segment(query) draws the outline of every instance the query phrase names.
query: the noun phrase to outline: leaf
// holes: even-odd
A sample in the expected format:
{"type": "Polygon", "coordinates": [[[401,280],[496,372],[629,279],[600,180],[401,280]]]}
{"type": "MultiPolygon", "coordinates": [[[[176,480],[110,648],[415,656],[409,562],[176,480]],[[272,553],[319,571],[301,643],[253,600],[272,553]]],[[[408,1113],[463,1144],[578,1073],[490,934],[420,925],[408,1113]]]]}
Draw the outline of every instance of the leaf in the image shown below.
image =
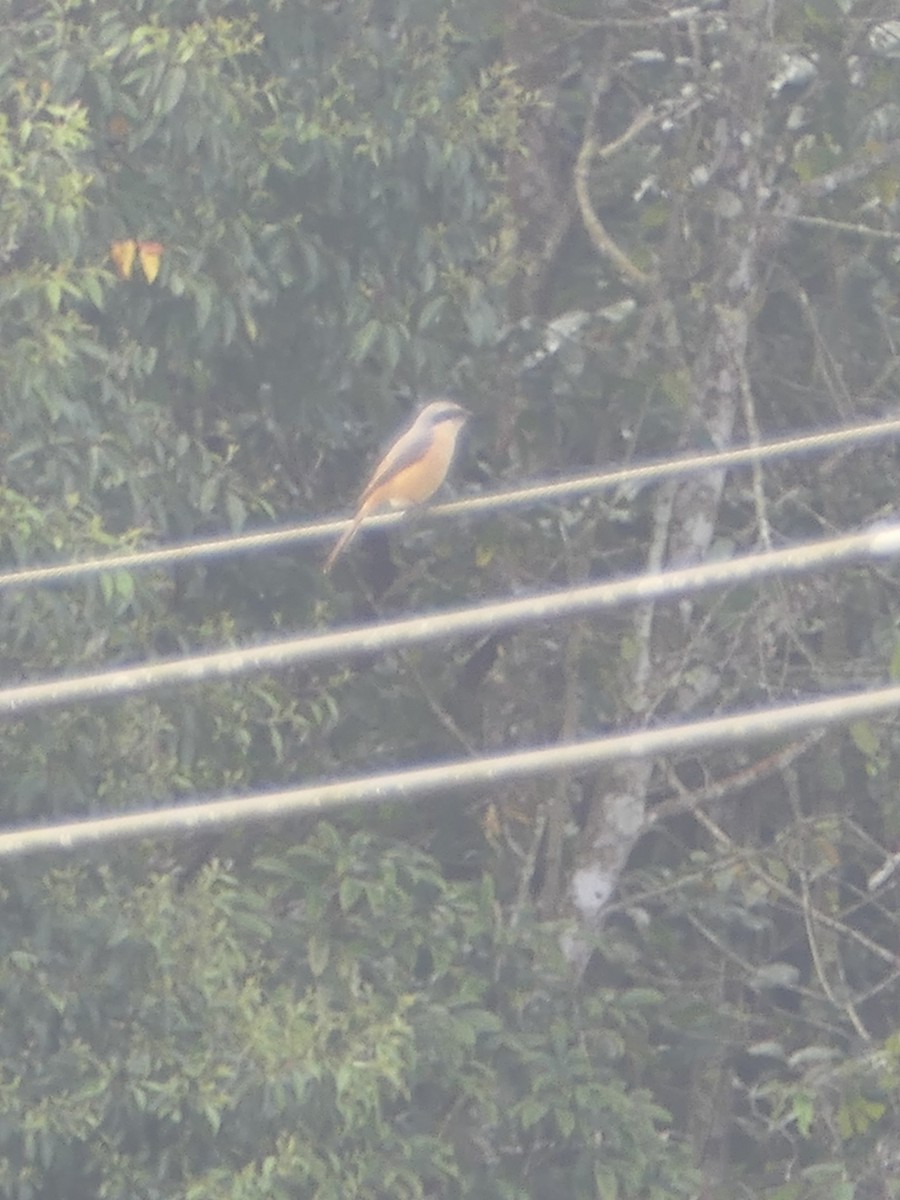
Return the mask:
{"type": "Polygon", "coordinates": [[[840,1058],[839,1053],[835,1048],[824,1045],[809,1045],[790,1055],[787,1061],[790,1068],[796,1070],[803,1066],[818,1065],[825,1063],[834,1062],[840,1058]]]}
{"type": "Polygon", "coordinates": [[[330,949],[329,942],[325,939],[314,935],[309,938],[307,945],[307,953],[310,969],[313,975],[317,977],[321,976],[327,967],[330,956],[330,949]]]}
{"type": "Polygon", "coordinates": [[[374,318],[369,320],[355,336],[351,347],[350,356],[354,363],[361,363],[372,349],[382,333],[382,324],[374,318]]]}
{"type": "Polygon", "coordinates": [[[187,72],[183,66],[175,66],[165,77],[154,107],[158,115],[165,116],[173,110],[183,95],[187,79],[187,72]]]}
{"type": "Polygon", "coordinates": [[[758,990],[776,987],[795,987],[799,980],[799,971],[793,964],[777,961],[765,965],[756,970],[750,982],[751,986],[758,990]]]}
{"type": "Polygon", "coordinates": [[[394,372],[399,362],[406,331],[394,323],[384,328],[383,339],[383,347],[386,366],[390,374],[394,372]]]}
{"type": "Polygon", "coordinates": [[[889,666],[889,678],[894,682],[900,680],[900,639],[896,639],[894,643],[889,666]]]}
{"type": "Polygon", "coordinates": [[[219,313],[221,324],[221,340],[224,345],[229,345],[233,341],[237,325],[237,319],[234,305],[224,298],[220,304],[219,313]]]}
{"type": "Polygon", "coordinates": [[[52,278],[48,280],[45,286],[45,292],[52,311],[57,312],[60,306],[62,289],[59,279],[52,278]]]}
{"type": "Polygon", "coordinates": [[[362,882],[352,876],[346,876],[340,881],[339,890],[339,900],[342,911],[346,913],[352,909],[362,894],[364,890],[362,882]]]}
{"type": "Polygon", "coordinates": [[[808,1093],[798,1092],[794,1094],[791,1110],[791,1114],[801,1136],[805,1138],[809,1136],[815,1117],[815,1108],[813,1099],[808,1093]]]}
{"type": "Polygon", "coordinates": [[[85,296],[98,308],[102,308],[103,294],[100,282],[98,278],[95,274],[86,274],[82,281],[82,285],[85,296]]]}
{"type": "Polygon", "coordinates": [[[618,1181],[614,1172],[604,1166],[596,1166],[594,1172],[596,1195],[602,1200],[617,1200],[618,1194],[618,1181]]]}
{"type": "Polygon", "coordinates": [[[229,490],[226,494],[225,501],[225,506],[228,516],[231,529],[233,532],[237,532],[244,528],[246,520],[246,508],[243,501],[239,495],[234,492],[229,490]]]}
{"type": "Polygon", "coordinates": [[[424,305],[419,317],[418,327],[420,331],[427,331],[438,322],[448,302],[448,298],[444,293],[433,298],[424,305]]]}
{"type": "Polygon", "coordinates": [[[872,760],[878,756],[879,746],[879,739],[872,721],[858,721],[850,725],[849,729],[850,735],[856,747],[865,758],[872,760]]]}
{"type": "Polygon", "coordinates": [[[204,329],[208,323],[212,313],[213,303],[213,293],[211,288],[207,286],[196,286],[194,290],[194,299],[197,325],[200,330],[204,329]]]}
{"type": "Polygon", "coordinates": [[[774,1040],[766,1040],[748,1045],[746,1049],[746,1053],[751,1056],[762,1057],[768,1057],[780,1059],[785,1059],[785,1052],[781,1043],[774,1040]]]}
{"type": "Polygon", "coordinates": [[[575,1117],[573,1112],[567,1108],[557,1108],[553,1114],[557,1128],[564,1139],[570,1138],[574,1132],[575,1128],[575,1117]]]}
{"type": "Polygon", "coordinates": [[[205,480],[201,486],[198,501],[198,507],[201,512],[205,514],[212,511],[218,501],[221,485],[221,481],[220,477],[216,475],[212,475],[205,480]]]}
{"type": "Polygon", "coordinates": [[[135,588],[134,579],[133,575],[125,571],[116,571],[114,578],[115,591],[119,598],[127,602],[131,602],[134,598],[135,588]]]}
{"type": "Polygon", "coordinates": [[[520,1127],[525,1130],[531,1129],[547,1116],[547,1105],[538,1099],[527,1099],[519,1105],[517,1114],[520,1127]]]}
{"type": "Polygon", "coordinates": [[[218,1133],[221,1125],[221,1113],[220,1109],[212,1104],[212,1102],[206,1102],[203,1106],[203,1111],[210,1128],[214,1134],[218,1133]]]}
{"type": "Polygon", "coordinates": [[[860,1095],[852,1098],[838,1110],[837,1120],[839,1132],[846,1138],[866,1133],[870,1127],[880,1121],[885,1112],[885,1106],[882,1102],[865,1098],[860,1095]]]}

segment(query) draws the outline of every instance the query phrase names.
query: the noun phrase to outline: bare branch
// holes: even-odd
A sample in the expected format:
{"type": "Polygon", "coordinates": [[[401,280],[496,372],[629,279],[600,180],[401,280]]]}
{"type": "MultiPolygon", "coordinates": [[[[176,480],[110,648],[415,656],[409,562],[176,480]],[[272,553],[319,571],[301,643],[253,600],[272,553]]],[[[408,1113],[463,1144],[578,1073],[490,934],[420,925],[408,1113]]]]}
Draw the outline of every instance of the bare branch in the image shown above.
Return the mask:
{"type": "Polygon", "coordinates": [[[595,134],[595,121],[600,99],[599,91],[595,89],[590,111],[586,120],[584,137],[573,171],[575,193],[583,223],[594,246],[600,255],[609,260],[620,274],[635,286],[646,291],[652,286],[653,278],[632,262],[611,237],[596,212],[591,201],[589,188],[591,167],[595,158],[607,159],[627,144],[656,119],[653,109],[646,109],[639,113],[625,132],[604,147],[598,145],[595,134]]]}

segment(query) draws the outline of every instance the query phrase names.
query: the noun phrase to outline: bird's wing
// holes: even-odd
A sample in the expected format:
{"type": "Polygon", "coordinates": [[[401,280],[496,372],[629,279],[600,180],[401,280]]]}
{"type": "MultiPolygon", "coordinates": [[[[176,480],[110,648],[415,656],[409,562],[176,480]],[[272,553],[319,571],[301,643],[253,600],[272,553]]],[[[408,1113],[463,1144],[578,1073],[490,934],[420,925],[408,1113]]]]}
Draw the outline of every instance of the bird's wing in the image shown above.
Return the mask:
{"type": "Polygon", "coordinates": [[[359,499],[359,505],[364,504],[377,489],[390,477],[410,466],[421,458],[427,451],[429,444],[429,434],[414,433],[410,429],[406,434],[402,435],[388,451],[375,470],[359,499]]]}

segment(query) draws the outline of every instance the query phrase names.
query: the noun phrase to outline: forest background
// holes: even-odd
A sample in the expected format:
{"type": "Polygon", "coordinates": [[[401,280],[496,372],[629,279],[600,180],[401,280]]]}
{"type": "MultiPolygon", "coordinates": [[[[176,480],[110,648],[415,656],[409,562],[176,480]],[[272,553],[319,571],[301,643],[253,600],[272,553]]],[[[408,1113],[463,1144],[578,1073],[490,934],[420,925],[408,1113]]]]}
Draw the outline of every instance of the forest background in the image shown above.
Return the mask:
{"type": "MultiPolygon", "coordinates": [[[[245,0],[5,0],[0,17],[0,535],[5,569],[346,512],[381,439],[405,418],[415,397],[450,392],[476,412],[455,476],[460,493],[879,417],[897,410],[900,171],[900,26],[887,0],[751,0],[678,6],[646,0],[245,0]]],[[[408,1198],[900,1197],[899,874],[868,884],[900,839],[897,721],[886,718],[708,752],[692,752],[316,819],[5,861],[1,877],[0,1194],[13,1198],[408,1198]]],[[[0,749],[4,825],[16,826],[265,789],[701,717],[877,685],[900,675],[897,571],[885,561],[473,639],[6,719],[0,749]]],[[[897,448],[887,439],[867,447],[458,521],[416,522],[361,538],[329,581],[319,572],[323,546],[96,576],[68,587],[0,590],[0,651],[7,685],[713,559],[857,528],[896,510],[897,448]]]]}

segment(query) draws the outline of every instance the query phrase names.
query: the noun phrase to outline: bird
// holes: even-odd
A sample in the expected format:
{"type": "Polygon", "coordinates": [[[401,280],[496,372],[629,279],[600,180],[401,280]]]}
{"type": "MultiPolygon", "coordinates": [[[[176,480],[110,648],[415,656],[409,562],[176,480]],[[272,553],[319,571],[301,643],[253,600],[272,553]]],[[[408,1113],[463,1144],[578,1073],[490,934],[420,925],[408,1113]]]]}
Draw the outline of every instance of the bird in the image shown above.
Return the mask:
{"type": "Polygon", "coordinates": [[[327,574],[340,554],[352,540],[366,516],[386,506],[402,508],[428,500],[444,482],[456,450],[458,435],[471,415],[468,409],[448,398],[438,398],[426,404],[411,423],[403,429],[379,462],[359,498],[353,519],[337,540],[323,566],[323,571],[327,574]]]}

